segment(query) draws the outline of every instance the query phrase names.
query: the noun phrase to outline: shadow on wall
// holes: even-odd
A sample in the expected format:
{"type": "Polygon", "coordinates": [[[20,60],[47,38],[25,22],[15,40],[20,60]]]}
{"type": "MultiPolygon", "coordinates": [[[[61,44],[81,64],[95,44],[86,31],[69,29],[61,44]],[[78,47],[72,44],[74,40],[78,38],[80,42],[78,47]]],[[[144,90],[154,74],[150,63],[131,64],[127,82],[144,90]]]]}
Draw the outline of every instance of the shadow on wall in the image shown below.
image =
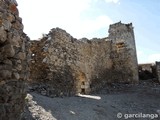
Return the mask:
{"type": "MultiPolygon", "coordinates": [[[[126,80],[124,81],[122,80],[126,79],[129,75],[128,73],[126,76],[125,70],[123,71],[118,70],[112,68],[108,69],[99,71],[99,73],[93,76],[94,77],[90,80],[92,81],[90,87],[91,87],[91,91],[92,95],[94,93],[100,93],[98,92],[104,89],[107,89],[108,85],[113,84],[111,83],[122,84],[128,84],[131,82],[126,80]]],[[[130,77],[132,75],[131,73],[130,77]]]]}
{"type": "Polygon", "coordinates": [[[156,74],[156,66],[152,64],[139,64],[138,68],[139,72],[139,79],[142,80],[155,79],[157,75],[156,74]]]}
{"type": "Polygon", "coordinates": [[[46,75],[44,78],[44,76],[42,77],[39,76],[36,81],[32,81],[32,83],[30,85],[30,90],[32,91],[36,91],[41,94],[45,96],[55,97],[68,96],[72,96],[76,94],[75,91],[75,85],[74,80],[75,80],[72,74],[72,70],[71,70],[70,66],[66,66],[68,65],[65,66],[59,70],[55,71],[57,72],[52,71],[48,71],[47,75],[46,73],[46,71],[42,69],[41,69],[37,72],[41,73],[42,71],[42,75],[46,75]]]}

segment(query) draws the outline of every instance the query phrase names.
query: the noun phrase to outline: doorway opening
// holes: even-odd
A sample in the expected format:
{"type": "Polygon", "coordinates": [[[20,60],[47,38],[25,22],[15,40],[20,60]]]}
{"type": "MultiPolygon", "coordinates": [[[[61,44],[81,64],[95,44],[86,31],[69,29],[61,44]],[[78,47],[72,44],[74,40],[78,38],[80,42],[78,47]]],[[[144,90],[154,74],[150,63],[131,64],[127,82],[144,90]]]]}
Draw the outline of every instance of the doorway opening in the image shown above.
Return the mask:
{"type": "Polygon", "coordinates": [[[81,94],[85,94],[85,83],[86,82],[82,81],[81,86],[81,94]]]}

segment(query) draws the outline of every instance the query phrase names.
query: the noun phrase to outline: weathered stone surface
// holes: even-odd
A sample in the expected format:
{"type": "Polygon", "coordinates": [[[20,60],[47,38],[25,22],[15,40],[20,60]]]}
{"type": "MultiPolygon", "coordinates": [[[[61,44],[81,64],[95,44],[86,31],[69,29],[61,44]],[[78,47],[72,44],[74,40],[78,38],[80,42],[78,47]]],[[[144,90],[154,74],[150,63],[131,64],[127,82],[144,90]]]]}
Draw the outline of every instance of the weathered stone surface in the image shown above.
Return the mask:
{"type": "Polygon", "coordinates": [[[14,50],[13,45],[9,44],[8,44],[3,47],[2,48],[2,53],[4,56],[5,57],[13,57],[15,54],[15,48],[14,50]]]}
{"type": "Polygon", "coordinates": [[[29,44],[28,40],[30,39],[23,33],[23,26],[21,22],[21,20],[18,15],[17,4],[16,0],[0,0],[0,120],[20,120],[22,112],[23,112],[24,104],[24,100],[26,93],[24,89],[25,88],[24,83],[27,78],[26,76],[21,77],[22,74],[28,74],[29,70],[26,56],[29,56],[28,48],[29,44]]]}
{"type": "Polygon", "coordinates": [[[20,75],[16,72],[14,72],[13,74],[13,78],[17,79],[18,81],[20,77],[20,75]]]}
{"type": "Polygon", "coordinates": [[[18,58],[20,58],[20,60],[25,60],[26,58],[26,53],[22,52],[19,52],[18,54],[18,58]]]}
{"type": "Polygon", "coordinates": [[[156,62],[156,67],[157,77],[160,83],[160,62],[156,62]]]}
{"type": "Polygon", "coordinates": [[[156,78],[156,71],[155,64],[153,63],[147,63],[145,64],[139,64],[138,67],[139,75],[139,79],[142,80],[152,79],[156,78]]]}
{"type": "Polygon", "coordinates": [[[109,39],[113,40],[112,41],[112,50],[111,55],[113,63],[113,69],[114,69],[113,73],[114,78],[113,79],[118,82],[118,81],[122,82],[133,83],[137,83],[139,79],[138,76],[138,70],[137,59],[135,43],[133,27],[132,28],[132,23],[128,24],[124,24],[120,22],[117,23],[112,25],[110,25],[109,32],[109,39]]]}
{"type": "Polygon", "coordinates": [[[16,6],[16,4],[12,3],[10,4],[9,5],[9,9],[12,14],[14,14],[18,15],[18,10],[16,6]]]}
{"type": "Polygon", "coordinates": [[[15,21],[16,19],[13,14],[9,13],[7,16],[7,20],[11,23],[15,21]]]}
{"type": "Polygon", "coordinates": [[[15,67],[16,70],[21,71],[22,69],[22,64],[18,64],[18,62],[15,67]]]}
{"type": "Polygon", "coordinates": [[[13,36],[11,40],[10,38],[10,42],[9,40],[10,44],[11,44],[16,47],[18,47],[16,48],[20,47],[20,40],[21,42],[20,36],[14,36],[14,38],[13,36]]]}
{"type": "Polygon", "coordinates": [[[1,64],[0,65],[0,70],[11,70],[12,69],[12,65],[7,64],[3,63],[1,64]]]}
{"type": "Polygon", "coordinates": [[[1,70],[0,73],[0,78],[3,79],[10,79],[12,74],[12,72],[8,70],[1,70]]]}
{"type": "MultiPolygon", "coordinates": [[[[3,27],[0,27],[0,43],[2,43],[6,41],[7,38],[7,34],[3,27]]],[[[1,22],[1,21],[0,21],[1,22]]],[[[0,24],[1,24],[1,23],[0,24]]]]}
{"type": "Polygon", "coordinates": [[[100,39],[96,38],[89,40],[85,38],[78,40],[74,38],[69,34],[65,31],[59,28],[53,29],[39,41],[31,41],[31,50],[32,54],[30,66],[31,71],[31,75],[30,77],[31,83],[38,83],[39,85],[36,84],[36,88],[41,94],[53,97],[55,96],[68,95],[73,95],[77,93],[88,93],[93,92],[106,86],[107,83],[119,82],[126,83],[138,83],[138,68],[136,52],[134,36],[132,24],[124,24],[120,22],[110,26],[109,31],[109,37],[100,39]]]}
{"type": "Polygon", "coordinates": [[[22,24],[18,21],[14,22],[12,25],[14,26],[12,27],[18,30],[23,30],[23,24],[22,24]]]}
{"type": "Polygon", "coordinates": [[[3,20],[3,23],[2,23],[4,27],[5,30],[9,31],[11,29],[12,23],[11,25],[10,21],[6,20],[3,20]]]}
{"type": "Polygon", "coordinates": [[[16,5],[17,7],[18,5],[18,4],[16,0],[11,0],[11,3],[16,5]]]}

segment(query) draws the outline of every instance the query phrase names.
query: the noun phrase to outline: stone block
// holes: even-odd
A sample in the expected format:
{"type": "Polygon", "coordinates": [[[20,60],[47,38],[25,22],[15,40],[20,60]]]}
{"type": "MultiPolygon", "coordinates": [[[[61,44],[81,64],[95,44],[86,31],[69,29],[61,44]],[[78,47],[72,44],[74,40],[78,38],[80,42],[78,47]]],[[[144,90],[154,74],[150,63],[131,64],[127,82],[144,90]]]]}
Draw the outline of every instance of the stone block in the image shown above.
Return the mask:
{"type": "MultiPolygon", "coordinates": [[[[7,34],[5,30],[4,31],[4,27],[0,27],[0,43],[1,43],[5,42],[7,38],[7,34]]],[[[1,21],[0,19],[0,23],[1,25],[1,21]]]]}
{"type": "Polygon", "coordinates": [[[0,64],[0,70],[11,70],[12,68],[12,66],[7,64],[0,64]]]}
{"type": "Polygon", "coordinates": [[[4,85],[6,82],[4,80],[0,80],[0,85],[4,85]]]}
{"type": "Polygon", "coordinates": [[[16,21],[16,22],[12,24],[12,27],[18,30],[23,30],[24,27],[23,24],[22,24],[18,21],[16,21]]]}
{"type": "MultiPolygon", "coordinates": [[[[16,13],[18,11],[16,5],[13,3],[9,5],[9,9],[12,13],[16,13]]],[[[12,1],[13,1],[14,0],[12,0],[12,1]]]]}
{"type": "Polygon", "coordinates": [[[26,53],[22,52],[19,52],[18,54],[18,58],[21,60],[25,60],[26,58],[26,53]]]}
{"type": "Polygon", "coordinates": [[[10,0],[12,4],[16,5],[17,7],[18,5],[18,4],[16,0],[10,0]]]}
{"type": "MultiPolygon", "coordinates": [[[[2,6],[0,6],[0,12],[3,13],[5,12],[5,8],[4,10],[2,6]]],[[[0,3],[0,5],[1,5],[1,4],[0,3]]]]}
{"type": "Polygon", "coordinates": [[[13,14],[9,13],[8,12],[7,19],[7,20],[11,23],[16,20],[13,14]]]}
{"type": "Polygon", "coordinates": [[[6,57],[13,57],[15,54],[15,50],[11,44],[9,44],[5,45],[2,49],[2,54],[6,57]]]}
{"type": "Polygon", "coordinates": [[[0,70],[0,78],[2,79],[6,79],[4,80],[9,79],[10,79],[12,75],[12,72],[8,70],[0,70]]]}
{"type": "Polygon", "coordinates": [[[7,21],[8,20],[3,20],[3,23],[2,23],[4,27],[5,30],[9,31],[10,30],[12,25],[11,22],[7,21]]]}
{"type": "Polygon", "coordinates": [[[13,74],[13,79],[19,80],[20,76],[19,73],[15,72],[13,74]]]}
{"type": "Polygon", "coordinates": [[[0,28],[3,24],[3,21],[0,17],[0,28]]]}
{"type": "Polygon", "coordinates": [[[16,70],[21,71],[23,67],[22,68],[22,64],[17,64],[15,67],[16,70]]]}
{"type": "Polygon", "coordinates": [[[11,42],[9,43],[16,47],[18,47],[16,48],[20,47],[20,41],[21,41],[19,36],[15,36],[11,39],[10,40],[9,42],[11,42]]]}

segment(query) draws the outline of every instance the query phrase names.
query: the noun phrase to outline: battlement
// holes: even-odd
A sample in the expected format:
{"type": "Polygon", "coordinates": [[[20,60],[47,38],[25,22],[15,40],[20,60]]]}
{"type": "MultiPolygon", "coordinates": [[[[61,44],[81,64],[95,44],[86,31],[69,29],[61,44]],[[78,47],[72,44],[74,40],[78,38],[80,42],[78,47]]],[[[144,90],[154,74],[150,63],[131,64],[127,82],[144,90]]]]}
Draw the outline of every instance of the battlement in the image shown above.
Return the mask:
{"type": "Polygon", "coordinates": [[[133,29],[132,23],[126,24],[120,22],[122,21],[115,23],[116,24],[111,24],[108,31],[110,35],[111,34],[116,33],[120,33],[128,31],[132,31],[133,29]]]}

